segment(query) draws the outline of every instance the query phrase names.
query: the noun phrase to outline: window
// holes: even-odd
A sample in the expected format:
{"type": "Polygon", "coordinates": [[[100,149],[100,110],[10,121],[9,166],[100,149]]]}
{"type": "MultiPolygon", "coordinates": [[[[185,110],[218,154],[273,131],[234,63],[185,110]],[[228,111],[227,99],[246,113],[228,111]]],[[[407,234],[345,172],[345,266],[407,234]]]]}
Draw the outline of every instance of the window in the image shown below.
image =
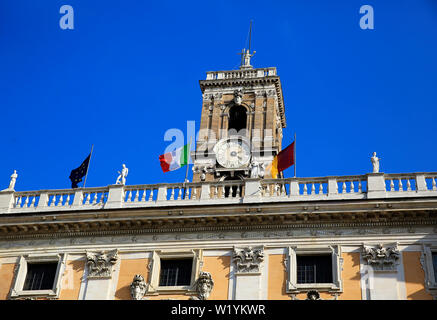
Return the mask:
{"type": "Polygon", "coordinates": [[[28,263],[27,268],[27,273],[23,288],[23,290],[50,290],[53,288],[57,267],[57,263],[28,263]]]}
{"type": "Polygon", "coordinates": [[[332,283],[332,259],[330,255],[310,256],[301,256],[297,255],[297,283],[332,283]]]}
{"type": "Polygon", "coordinates": [[[196,249],[198,250],[187,250],[183,251],[167,250],[157,250],[153,252],[152,256],[149,285],[146,294],[159,294],[160,292],[171,293],[186,293],[191,291],[194,284],[200,271],[200,266],[202,258],[202,250],[196,249]]]}
{"type": "Polygon", "coordinates": [[[425,271],[425,286],[428,291],[433,295],[437,295],[437,246],[429,244],[423,244],[423,250],[421,260],[422,266],[425,271]]]}
{"type": "MultiPolygon", "coordinates": [[[[229,113],[229,117],[228,130],[230,131],[230,135],[236,134],[240,132],[240,130],[246,129],[247,121],[247,112],[246,108],[240,105],[238,106],[234,106],[230,108],[229,113]]],[[[242,135],[245,135],[245,133],[243,134],[239,133],[242,135]]]]}
{"type": "Polygon", "coordinates": [[[44,297],[57,298],[59,295],[62,275],[65,269],[66,254],[53,254],[49,255],[43,254],[29,254],[31,255],[20,256],[18,264],[18,269],[11,292],[10,298],[14,299],[26,297],[44,297]]]}
{"type": "Polygon", "coordinates": [[[301,247],[289,247],[288,250],[287,273],[288,271],[287,290],[288,293],[294,293],[305,292],[309,290],[328,291],[342,291],[341,270],[341,250],[340,246],[313,247],[314,246],[303,246],[301,247]]]}
{"type": "Polygon", "coordinates": [[[181,286],[190,285],[192,266],[192,259],[183,259],[179,260],[161,260],[161,266],[160,279],[159,286],[181,286]]]}

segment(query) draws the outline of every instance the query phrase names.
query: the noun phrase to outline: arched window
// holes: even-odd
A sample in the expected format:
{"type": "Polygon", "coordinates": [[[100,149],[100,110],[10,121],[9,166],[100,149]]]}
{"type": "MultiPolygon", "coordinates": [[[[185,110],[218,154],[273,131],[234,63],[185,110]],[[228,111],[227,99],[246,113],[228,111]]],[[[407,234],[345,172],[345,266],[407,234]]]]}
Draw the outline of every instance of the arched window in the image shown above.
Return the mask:
{"type": "Polygon", "coordinates": [[[240,130],[246,129],[247,121],[247,112],[246,108],[240,105],[236,106],[234,106],[230,108],[229,113],[229,121],[228,130],[231,131],[231,134],[235,134],[240,132],[240,130]]]}

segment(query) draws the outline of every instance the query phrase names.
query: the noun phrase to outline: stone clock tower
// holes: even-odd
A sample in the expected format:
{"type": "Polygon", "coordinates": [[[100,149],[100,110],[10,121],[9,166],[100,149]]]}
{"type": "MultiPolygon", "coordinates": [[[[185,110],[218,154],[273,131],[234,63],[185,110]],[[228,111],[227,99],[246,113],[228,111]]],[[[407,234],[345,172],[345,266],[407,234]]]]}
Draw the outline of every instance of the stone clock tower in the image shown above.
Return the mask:
{"type": "Polygon", "coordinates": [[[264,170],[282,148],[282,130],[286,125],[283,97],[280,79],[274,67],[264,68],[253,68],[250,64],[250,58],[254,55],[244,49],[242,53],[242,62],[239,70],[219,71],[207,72],[206,80],[199,81],[203,96],[200,129],[197,138],[196,151],[192,152],[193,165],[193,182],[204,181],[212,181],[235,180],[247,178],[270,178],[269,174],[264,170]]]}

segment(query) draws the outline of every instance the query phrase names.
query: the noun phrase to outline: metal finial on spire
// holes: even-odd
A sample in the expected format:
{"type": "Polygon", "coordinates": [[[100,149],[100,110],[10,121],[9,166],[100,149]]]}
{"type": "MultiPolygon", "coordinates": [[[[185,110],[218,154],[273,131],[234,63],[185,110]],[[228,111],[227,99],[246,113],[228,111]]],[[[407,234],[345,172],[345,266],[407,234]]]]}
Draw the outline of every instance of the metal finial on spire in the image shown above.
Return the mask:
{"type": "Polygon", "coordinates": [[[241,62],[240,69],[249,69],[253,68],[250,63],[250,60],[252,56],[257,52],[253,50],[252,54],[250,53],[251,47],[251,43],[252,23],[252,19],[250,23],[249,34],[249,49],[244,48],[241,53],[239,53],[241,56],[241,62]]]}

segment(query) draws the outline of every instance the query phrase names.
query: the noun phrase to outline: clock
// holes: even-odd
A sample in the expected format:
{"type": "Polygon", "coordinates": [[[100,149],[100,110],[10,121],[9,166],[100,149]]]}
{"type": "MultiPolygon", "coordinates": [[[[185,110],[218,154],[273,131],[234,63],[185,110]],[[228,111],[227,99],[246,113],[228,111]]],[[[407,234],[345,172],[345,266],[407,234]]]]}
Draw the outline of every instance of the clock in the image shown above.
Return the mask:
{"type": "Polygon", "coordinates": [[[218,163],[222,166],[226,168],[239,168],[245,166],[249,163],[251,155],[249,144],[245,141],[241,139],[234,139],[225,139],[221,140],[215,145],[214,150],[216,157],[218,163]]]}

